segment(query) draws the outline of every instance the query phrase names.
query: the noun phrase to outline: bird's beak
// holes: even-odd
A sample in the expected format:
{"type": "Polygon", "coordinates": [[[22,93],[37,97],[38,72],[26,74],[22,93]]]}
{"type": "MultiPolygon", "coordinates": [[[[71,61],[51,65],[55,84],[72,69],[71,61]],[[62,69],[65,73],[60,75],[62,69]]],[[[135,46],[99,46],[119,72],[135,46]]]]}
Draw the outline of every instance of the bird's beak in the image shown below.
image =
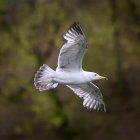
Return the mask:
{"type": "Polygon", "coordinates": [[[108,80],[108,78],[101,76],[100,75],[99,79],[108,80]]]}

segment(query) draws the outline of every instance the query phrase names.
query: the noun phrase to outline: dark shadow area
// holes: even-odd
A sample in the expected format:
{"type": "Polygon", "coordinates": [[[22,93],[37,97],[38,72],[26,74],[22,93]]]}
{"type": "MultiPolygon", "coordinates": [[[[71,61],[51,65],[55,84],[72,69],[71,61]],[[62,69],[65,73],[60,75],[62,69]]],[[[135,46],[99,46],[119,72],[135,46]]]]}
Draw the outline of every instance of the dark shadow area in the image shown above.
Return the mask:
{"type": "Polygon", "coordinates": [[[140,2],[139,0],[82,0],[70,0],[72,1],[60,0],[1,0],[0,5],[0,92],[0,139],[8,140],[13,139],[17,140],[36,139],[46,140],[51,139],[56,139],[91,140],[95,139],[100,140],[136,140],[140,139],[139,129],[140,125],[140,75],[140,2]],[[38,93],[34,86],[34,76],[39,67],[46,64],[55,70],[57,66],[57,58],[61,47],[65,42],[62,36],[69,27],[75,21],[80,23],[86,36],[88,44],[88,48],[83,61],[83,69],[96,72],[104,76],[108,77],[109,81],[98,81],[94,83],[100,88],[103,95],[107,111],[106,113],[101,113],[94,111],[90,111],[83,107],[83,101],[65,86],[60,85],[55,89],[38,93]]]}

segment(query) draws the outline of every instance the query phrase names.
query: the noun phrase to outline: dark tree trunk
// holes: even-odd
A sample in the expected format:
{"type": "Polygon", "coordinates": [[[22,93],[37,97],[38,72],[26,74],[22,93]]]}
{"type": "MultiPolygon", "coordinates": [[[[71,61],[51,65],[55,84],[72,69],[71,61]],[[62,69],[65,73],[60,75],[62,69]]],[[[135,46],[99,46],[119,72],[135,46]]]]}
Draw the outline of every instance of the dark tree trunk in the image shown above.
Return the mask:
{"type": "Polygon", "coordinates": [[[117,8],[118,10],[117,4],[117,0],[110,0],[110,4],[112,11],[112,15],[111,19],[112,23],[114,26],[113,40],[114,42],[114,50],[116,67],[117,83],[119,89],[118,90],[123,100],[126,100],[127,96],[126,81],[125,83],[124,75],[122,67],[123,66],[122,59],[121,45],[120,42],[120,34],[118,26],[118,19],[119,21],[118,13],[117,8]]]}

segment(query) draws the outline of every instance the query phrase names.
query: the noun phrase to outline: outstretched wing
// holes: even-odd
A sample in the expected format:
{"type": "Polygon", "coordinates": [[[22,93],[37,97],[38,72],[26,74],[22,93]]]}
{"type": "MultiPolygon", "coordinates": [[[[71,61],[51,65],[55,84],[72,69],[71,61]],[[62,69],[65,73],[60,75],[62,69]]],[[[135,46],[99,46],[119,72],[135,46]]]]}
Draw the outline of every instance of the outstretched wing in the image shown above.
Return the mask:
{"type": "Polygon", "coordinates": [[[67,71],[80,70],[82,67],[82,59],[84,55],[87,48],[87,44],[85,36],[79,24],[78,23],[74,23],[68,30],[64,36],[64,37],[67,41],[68,42],[64,44],[60,51],[60,53],[58,59],[58,65],[57,70],[65,70],[63,71],[69,70],[67,71]]]}
{"type": "Polygon", "coordinates": [[[92,83],[90,82],[91,83],[76,85],[67,85],[67,87],[68,87],[76,94],[81,98],[82,97],[84,99],[83,106],[89,109],[93,109],[97,111],[104,112],[106,112],[106,110],[102,95],[98,87],[92,83]]]}

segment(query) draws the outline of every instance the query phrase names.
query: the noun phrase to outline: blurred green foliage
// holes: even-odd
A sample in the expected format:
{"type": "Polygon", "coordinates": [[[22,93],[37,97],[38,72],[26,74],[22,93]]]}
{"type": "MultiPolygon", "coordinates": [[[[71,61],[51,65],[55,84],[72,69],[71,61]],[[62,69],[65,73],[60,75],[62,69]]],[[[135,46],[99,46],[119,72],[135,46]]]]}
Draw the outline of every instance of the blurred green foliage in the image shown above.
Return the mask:
{"type": "Polygon", "coordinates": [[[140,4],[139,0],[99,0],[70,0],[72,1],[59,0],[0,0],[0,7],[0,88],[0,138],[7,137],[4,139],[17,138],[28,139],[29,136],[32,139],[105,139],[139,139],[139,130],[138,128],[140,123],[139,119],[140,113],[139,108],[140,102],[139,93],[140,77],[139,73],[140,69],[140,11],[140,4]],[[64,42],[62,36],[68,28],[74,21],[80,22],[82,26],[88,41],[88,49],[83,61],[83,69],[93,71],[105,76],[109,79],[106,83],[101,81],[95,83],[101,88],[108,113],[100,113],[93,111],[89,111],[82,106],[82,100],[68,89],[60,85],[55,89],[39,93],[35,88],[33,84],[34,75],[39,68],[44,62],[54,69],[57,65],[57,58],[60,49],[64,42]]]}

